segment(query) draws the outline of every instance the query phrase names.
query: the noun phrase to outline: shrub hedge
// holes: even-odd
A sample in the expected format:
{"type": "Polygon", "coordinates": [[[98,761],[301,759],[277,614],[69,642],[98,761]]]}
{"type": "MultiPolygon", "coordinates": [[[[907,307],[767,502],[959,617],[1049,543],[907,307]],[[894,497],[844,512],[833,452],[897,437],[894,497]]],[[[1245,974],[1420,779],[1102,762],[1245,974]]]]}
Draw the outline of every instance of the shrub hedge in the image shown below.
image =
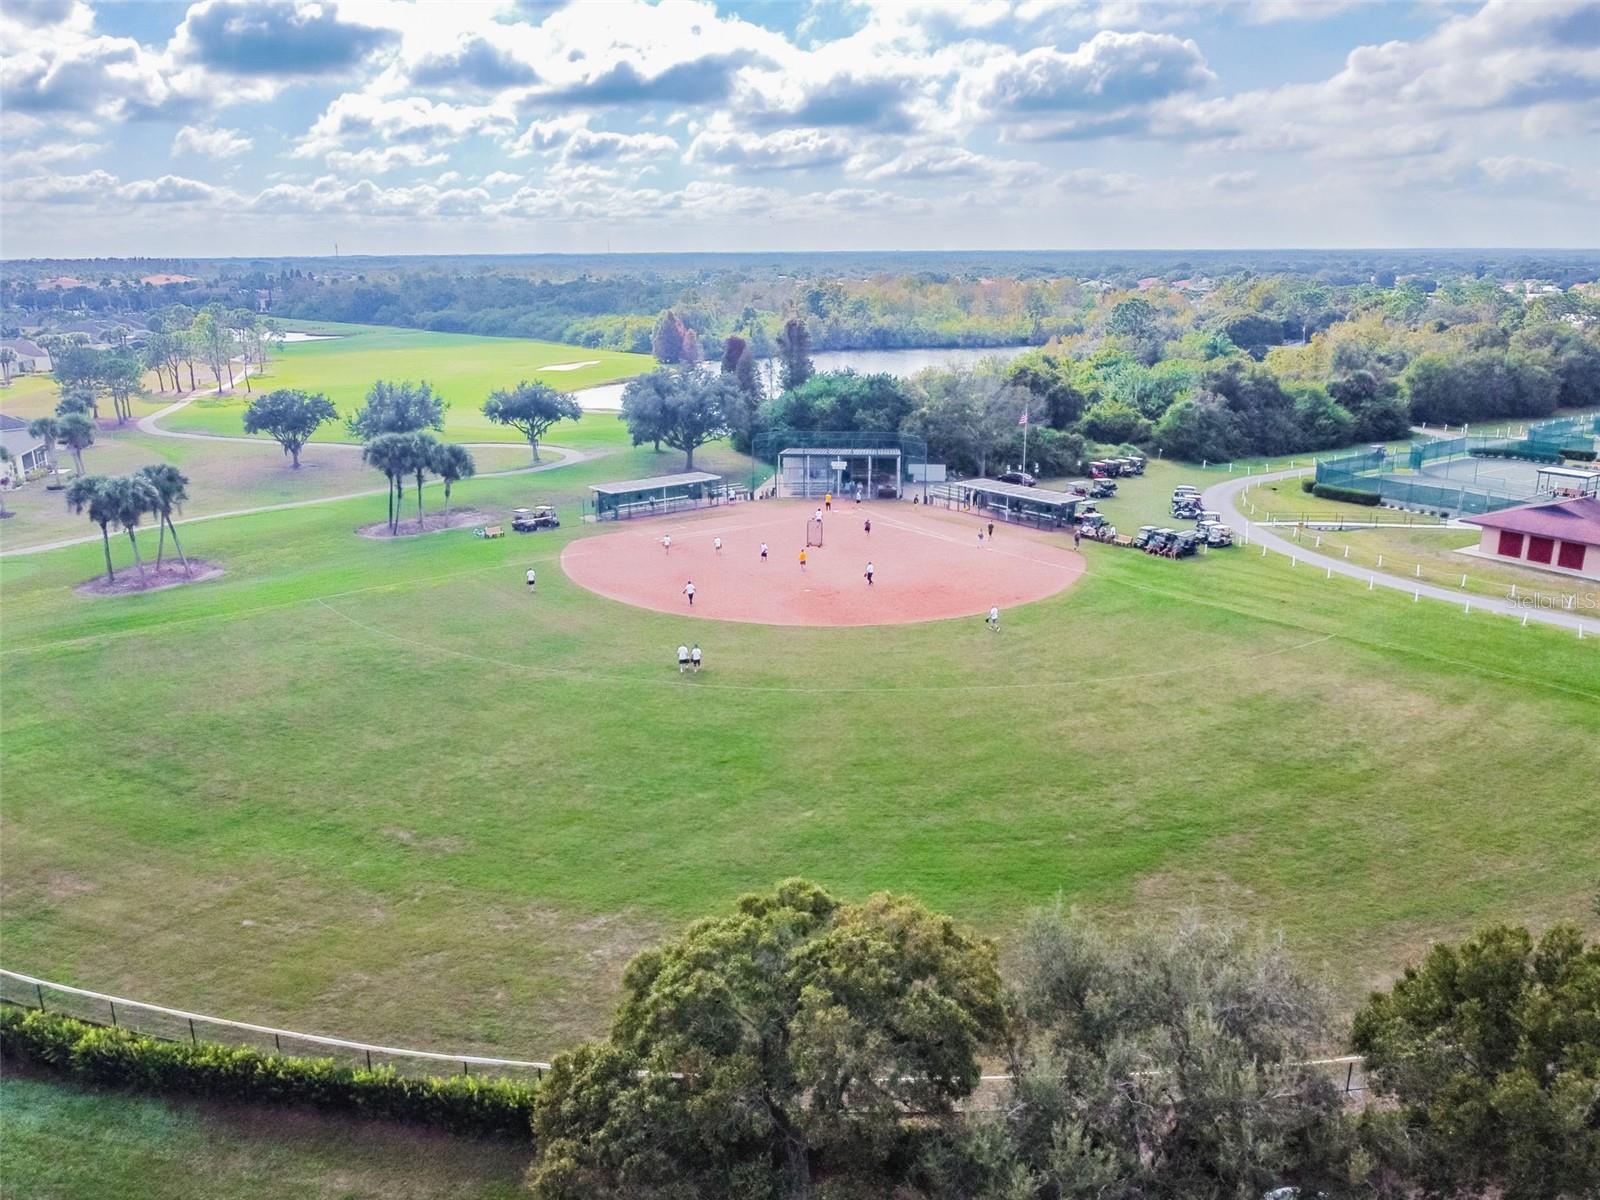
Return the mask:
{"type": "Polygon", "coordinates": [[[1382,500],[1381,493],[1372,491],[1321,484],[1316,484],[1311,490],[1314,495],[1322,498],[1369,506],[1378,506],[1382,500]]]}
{"type": "Polygon", "coordinates": [[[342,1067],[330,1059],[275,1055],[214,1043],[172,1042],[39,1011],[0,1007],[0,1053],[46,1066],[99,1085],[224,1100],[308,1105],[324,1110],[422,1124],[460,1134],[532,1141],[531,1118],[535,1088],[523,1083],[466,1076],[407,1078],[388,1068],[367,1069],[342,1067]]]}

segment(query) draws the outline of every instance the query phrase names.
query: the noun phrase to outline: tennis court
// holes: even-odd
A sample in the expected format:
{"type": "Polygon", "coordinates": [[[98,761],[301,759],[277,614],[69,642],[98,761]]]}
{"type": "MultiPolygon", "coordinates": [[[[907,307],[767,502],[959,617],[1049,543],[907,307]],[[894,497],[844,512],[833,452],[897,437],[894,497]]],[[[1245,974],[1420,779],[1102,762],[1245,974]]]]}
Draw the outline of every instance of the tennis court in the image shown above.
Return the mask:
{"type": "Polygon", "coordinates": [[[1502,494],[1531,497],[1535,495],[1537,476],[1542,464],[1524,460],[1463,456],[1455,458],[1424,463],[1419,469],[1419,474],[1448,479],[1458,485],[1473,485],[1502,494]]]}

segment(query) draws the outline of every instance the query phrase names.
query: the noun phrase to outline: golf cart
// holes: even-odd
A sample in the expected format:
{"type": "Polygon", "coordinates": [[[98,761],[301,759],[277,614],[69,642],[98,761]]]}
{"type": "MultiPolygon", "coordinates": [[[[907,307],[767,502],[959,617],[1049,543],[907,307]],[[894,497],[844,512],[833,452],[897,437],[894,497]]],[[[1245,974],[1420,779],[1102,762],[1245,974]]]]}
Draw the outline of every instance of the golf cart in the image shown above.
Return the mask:
{"type": "Polygon", "coordinates": [[[560,523],[553,506],[542,505],[531,508],[518,508],[513,510],[512,529],[520,533],[535,532],[544,528],[558,528],[560,523]]]}
{"type": "Polygon", "coordinates": [[[1174,502],[1187,497],[1198,503],[1200,496],[1200,490],[1193,485],[1181,484],[1174,488],[1172,495],[1174,502]]]}
{"type": "Polygon", "coordinates": [[[1165,554],[1172,540],[1176,538],[1176,531],[1164,528],[1154,529],[1145,542],[1143,548],[1149,553],[1159,555],[1165,554]]]}
{"type": "Polygon", "coordinates": [[[1091,482],[1088,492],[1089,496],[1095,498],[1107,498],[1114,495],[1117,490],[1117,484],[1109,479],[1096,479],[1091,482]]]}
{"type": "Polygon", "coordinates": [[[1167,547],[1166,552],[1170,557],[1177,558],[1195,555],[1200,540],[1197,534],[1186,531],[1176,533],[1167,547]]]}
{"type": "Polygon", "coordinates": [[[1204,539],[1208,547],[1221,547],[1233,545],[1232,529],[1222,522],[1202,521],[1197,527],[1195,532],[1204,539]]]}
{"type": "Polygon", "coordinates": [[[1174,518],[1188,520],[1199,520],[1203,511],[1198,504],[1179,499],[1175,499],[1172,503],[1170,512],[1174,518]]]}
{"type": "Polygon", "coordinates": [[[999,482],[1030,487],[1036,486],[1036,480],[1032,475],[1020,470],[1006,471],[996,478],[999,482]]]}
{"type": "Polygon", "coordinates": [[[1139,475],[1145,474],[1146,461],[1143,457],[1137,456],[1130,456],[1122,460],[1127,465],[1124,470],[1124,474],[1139,475]]]}
{"type": "Polygon", "coordinates": [[[1130,546],[1137,549],[1148,549],[1150,540],[1157,532],[1156,526],[1146,525],[1141,527],[1138,531],[1130,540],[1130,546]]]}
{"type": "Polygon", "coordinates": [[[1097,511],[1090,511],[1079,515],[1077,522],[1081,532],[1086,536],[1093,536],[1094,532],[1110,523],[1105,515],[1097,511]]]}
{"type": "Polygon", "coordinates": [[[1092,478],[1101,479],[1108,478],[1118,473],[1118,469],[1112,462],[1104,460],[1097,460],[1090,463],[1090,470],[1092,478]]]}

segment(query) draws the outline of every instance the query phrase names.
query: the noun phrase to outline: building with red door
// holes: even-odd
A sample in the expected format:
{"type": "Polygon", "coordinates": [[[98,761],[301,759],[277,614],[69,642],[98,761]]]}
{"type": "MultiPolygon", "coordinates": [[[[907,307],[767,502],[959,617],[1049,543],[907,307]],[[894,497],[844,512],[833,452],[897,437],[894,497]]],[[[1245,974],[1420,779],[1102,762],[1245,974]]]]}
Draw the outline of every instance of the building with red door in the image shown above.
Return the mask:
{"type": "Polygon", "coordinates": [[[1600,580],[1600,500],[1590,495],[1540,501],[1490,513],[1462,518],[1466,523],[1481,527],[1481,540],[1475,552],[1480,556],[1593,580],[1600,580]]]}

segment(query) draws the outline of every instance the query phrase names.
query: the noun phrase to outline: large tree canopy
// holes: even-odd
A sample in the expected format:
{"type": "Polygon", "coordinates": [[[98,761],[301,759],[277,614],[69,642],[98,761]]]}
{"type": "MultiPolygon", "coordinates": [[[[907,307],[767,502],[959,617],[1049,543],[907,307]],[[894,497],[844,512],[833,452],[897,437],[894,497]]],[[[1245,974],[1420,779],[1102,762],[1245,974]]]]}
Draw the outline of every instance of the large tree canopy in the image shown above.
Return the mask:
{"type": "Polygon", "coordinates": [[[743,397],[733,376],[707,374],[696,370],[661,369],[631,381],[624,391],[620,418],[627,423],[633,444],[661,443],[685,453],[684,471],[694,469],[694,451],[701,446],[729,434],[734,416],[743,405],[743,397]]]}
{"type": "Polygon", "coordinates": [[[489,420],[518,430],[529,443],[534,461],[539,462],[539,442],[549,428],[560,420],[580,420],[583,414],[578,402],[571,396],[542,383],[519,381],[514,388],[497,390],[490,395],[481,409],[489,420]]]}
{"type": "Polygon", "coordinates": [[[278,442],[286,455],[290,456],[295,469],[300,468],[300,451],[321,424],[337,418],[337,409],[325,396],[292,389],[282,389],[265,394],[251,401],[244,414],[243,421],[245,433],[264,432],[278,442]]]}
{"type": "Polygon", "coordinates": [[[427,429],[439,430],[443,428],[443,414],[447,403],[436,395],[428,381],[404,381],[396,383],[380,380],[372,385],[363,404],[347,422],[347,428],[364,442],[384,433],[407,433],[427,429]]]}
{"type": "Polygon", "coordinates": [[[1499,1194],[1507,1200],[1575,1200],[1600,1193],[1600,944],[1586,946],[1578,928],[1558,925],[1536,941],[1525,928],[1492,927],[1459,946],[1435,945],[1420,966],[1408,969],[1390,991],[1374,994],[1354,1019],[1353,1044],[1365,1057],[1378,1091],[1392,1105],[1370,1109],[1365,1122],[1385,1164],[1423,1188],[1425,1196],[1499,1194]]]}
{"type": "Polygon", "coordinates": [[[790,880],[771,893],[745,896],[730,916],[697,921],[681,938],[635,959],[624,974],[624,994],[609,1040],[559,1057],[539,1090],[534,1123],[538,1155],[529,1176],[536,1195],[547,1198],[706,1196],[774,1197],[810,1195],[814,1180],[860,1178],[879,1195],[905,1168],[904,1144],[916,1134],[907,1114],[932,1121],[977,1086],[980,1049],[1004,1027],[994,948],[906,898],[878,895],[860,905],[845,903],[803,880],[790,880]]]}

